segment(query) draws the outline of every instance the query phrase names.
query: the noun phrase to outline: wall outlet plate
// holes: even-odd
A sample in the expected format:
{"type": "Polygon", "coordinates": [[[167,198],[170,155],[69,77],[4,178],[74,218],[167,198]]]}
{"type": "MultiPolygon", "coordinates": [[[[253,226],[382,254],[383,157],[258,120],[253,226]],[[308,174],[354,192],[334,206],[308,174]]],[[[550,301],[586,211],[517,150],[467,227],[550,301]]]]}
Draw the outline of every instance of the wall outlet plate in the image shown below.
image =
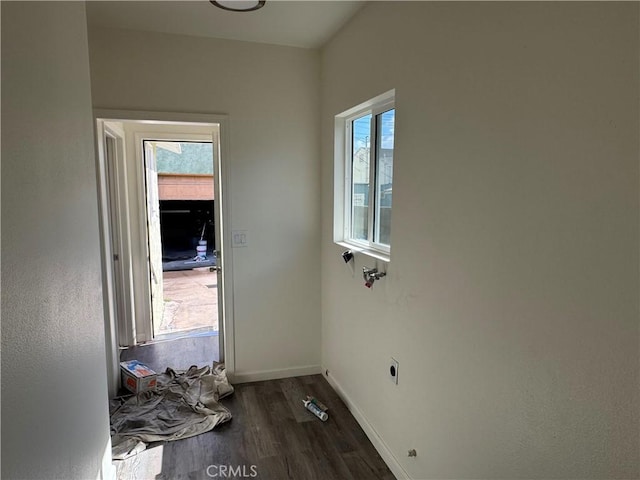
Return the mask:
{"type": "Polygon", "coordinates": [[[397,360],[396,360],[392,357],[389,364],[389,370],[388,372],[389,378],[393,383],[397,385],[398,384],[399,364],[397,360]]]}
{"type": "Polygon", "coordinates": [[[248,246],[248,235],[247,230],[232,230],[232,248],[240,248],[248,246]]]}

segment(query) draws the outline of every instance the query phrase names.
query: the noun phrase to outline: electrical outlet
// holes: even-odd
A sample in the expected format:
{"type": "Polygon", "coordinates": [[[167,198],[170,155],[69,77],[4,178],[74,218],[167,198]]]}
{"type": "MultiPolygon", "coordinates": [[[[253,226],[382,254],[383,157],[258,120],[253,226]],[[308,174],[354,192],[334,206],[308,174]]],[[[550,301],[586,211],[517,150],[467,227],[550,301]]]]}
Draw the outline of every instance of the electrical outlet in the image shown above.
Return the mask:
{"type": "Polygon", "coordinates": [[[398,384],[399,364],[397,360],[396,360],[392,357],[390,362],[389,365],[389,377],[392,382],[397,385],[398,384]]]}
{"type": "Polygon", "coordinates": [[[232,248],[240,248],[248,246],[248,234],[246,230],[233,230],[232,233],[232,248]]]}

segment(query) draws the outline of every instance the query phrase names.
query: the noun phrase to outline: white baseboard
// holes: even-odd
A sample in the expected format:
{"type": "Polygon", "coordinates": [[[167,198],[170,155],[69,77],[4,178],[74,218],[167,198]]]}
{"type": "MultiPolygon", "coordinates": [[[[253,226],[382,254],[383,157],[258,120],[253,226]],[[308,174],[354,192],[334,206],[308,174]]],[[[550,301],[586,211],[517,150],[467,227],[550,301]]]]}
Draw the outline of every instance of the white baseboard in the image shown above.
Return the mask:
{"type": "Polygon", "coordinates": [[[325,377],[336,392],[342,399],[373,445],[394,475],[399,480],[410,480],[411,478],[398,461],[386,444],[378,434],[362,412],[352,400],[346,392],[329,372],[325,377]]]}
{"type": "Polygon", "coordinates": [[[313,375],[321,373],[321,365],[310,365],[312,366],[290,367],[292,368],[268,370],[249,372],[235,372],[229,375],[231,384],[235,384],[258,381],[271,380],[298,376],[313,375]]]}

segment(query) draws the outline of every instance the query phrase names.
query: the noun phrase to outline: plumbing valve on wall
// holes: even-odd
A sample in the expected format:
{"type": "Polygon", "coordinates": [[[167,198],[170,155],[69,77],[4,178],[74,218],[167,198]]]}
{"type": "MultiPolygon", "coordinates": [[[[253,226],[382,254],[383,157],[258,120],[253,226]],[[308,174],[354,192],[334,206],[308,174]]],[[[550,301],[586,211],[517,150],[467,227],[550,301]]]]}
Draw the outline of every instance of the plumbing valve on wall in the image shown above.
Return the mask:
{"type": "Polygon", "coordinates": [[[373,268],[363,267],[363,276],[366,288],[371,288],[376,280],[379,280],[385,276],[386,276],[386,272],[378,272],[377,268],[373,268]]]}
{"type": "MultiPolygon", "coordinates": [[[[386,276],[386,272],[379,272],[377,268],[371,268],[364,266],[363,269],[363,278],[365,282],[365,286],[371,289],[375,281],[380,279],[386,276]]],[[[345,250],[341,256],[345,263],[351,267],[353,273],[355,274],[355,253],[351,250],[345,250]]]]}

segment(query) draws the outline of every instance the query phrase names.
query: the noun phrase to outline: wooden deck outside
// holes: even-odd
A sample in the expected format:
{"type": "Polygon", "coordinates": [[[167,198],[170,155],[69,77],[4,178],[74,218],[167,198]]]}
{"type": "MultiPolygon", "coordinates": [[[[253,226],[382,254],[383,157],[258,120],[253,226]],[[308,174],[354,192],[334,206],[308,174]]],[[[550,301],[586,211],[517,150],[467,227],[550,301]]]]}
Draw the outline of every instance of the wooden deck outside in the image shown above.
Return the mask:
{"type": "Polygon", "coordinates": [[[154,326],[155,336],[186,332],[192,330],[218,330],[218,299],[217,276],[216,272],[210,272],[208,268],[200,268],[192,270],[163,272],[164,312],[162,321],[154,326]]]}

